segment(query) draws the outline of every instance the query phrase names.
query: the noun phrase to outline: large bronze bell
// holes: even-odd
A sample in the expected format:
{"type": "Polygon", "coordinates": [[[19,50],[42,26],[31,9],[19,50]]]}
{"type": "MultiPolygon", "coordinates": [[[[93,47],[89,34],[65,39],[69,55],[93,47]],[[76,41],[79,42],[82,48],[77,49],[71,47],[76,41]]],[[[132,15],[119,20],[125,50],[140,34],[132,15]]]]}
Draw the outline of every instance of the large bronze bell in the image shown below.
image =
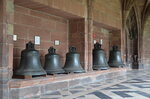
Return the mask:
{"type": "Polygon", "coordinates": [[[75,47],[71,47],[70,46],[69,51],[66,55],[66,60],[65,64],[64,69],[66,73],[72,73],[70,72],[78,73],[85,72],[82,67],[80,63],[80,55],[76,52],[76,48],[75,47]]]}
{"type": "Polygon", "coordinates": [[[30,42],[26,44],[26,49],[24,49],[21,53],[21,58],[20,65],[16,72],[14,73],[17,75],[28,75],[32,76],[45,75],[46,73],[42,67],[41,65],[39,52],[36,50],[35,51],[34,44],[31,42],[30,42]]]}
{"type": "Polygon", "coordinates": [[[109,67],[106,59],[105,54],[103,49],[101,49],[101,44],[98,43],[98,41],[95,45],[94,43],[93,56],[93,70],[105,70],[109,69],[109,67]]]}
{"type": "Polygon", "coordinates": [[[118,50],[118,46],[114,46],[111,48],[113,48],[110,52],[109,59],[108,63],[110,67],[123,67],[124,65],[121,57],[121,53],[119,49],[118,50]]]}
{"type": "Polygon", "coordinates": [[[46,55],[45,56],[45,67],[44,68],[48,75],[49,74],[53,74],[64,73],[65,71],[61,68],[60,61],[60,57],[57,53],[56,55],[56,49],[55,49],[52,47],[51,46],[48,50],[49,53],[46,55]]]}

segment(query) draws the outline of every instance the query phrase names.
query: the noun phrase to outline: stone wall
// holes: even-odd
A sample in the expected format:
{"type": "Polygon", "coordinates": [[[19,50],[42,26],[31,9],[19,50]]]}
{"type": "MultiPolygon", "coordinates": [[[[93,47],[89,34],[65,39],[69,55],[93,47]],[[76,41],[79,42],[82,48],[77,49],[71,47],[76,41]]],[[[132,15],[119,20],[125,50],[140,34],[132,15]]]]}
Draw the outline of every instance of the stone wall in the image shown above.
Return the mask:
{"type": "Polygon", "coordinates": [[[150,16],[149,16],[145,24],[144,32],[143,37],[143,60],[144,68],[150,68],[150,16]]]}
{"type": "Polygon", "coordinates": [[[69,18],[76,17],[84,17],[85,15],[86,0],[15,0],[15,3],[19,5],[23,6],[37,10],[41,10],[42,11],[50,13],[48,12],[50,12],[54,14],[58,14],[57,15],[69,18]],[[70,14],[70,16],[66,15],[65,11],[66,12],[70,14]],[[60,12],[61,11],[63,12],[60,12]]]}
{"type": "Polygon", "coordinates": [[[84,42],[85,36],[84,38],[85,32],[85,23],[84,19],[71,19],[73,20],[69,20],[69,46],[75,46],[77,49],[77,53],[78,51],[80,55],[80,59],[81,61],[83,67],[84,65],[84,42]]]}
{"type": "Polygon", "coordinates": [[[48,48],[51,46],[52,46],[57,49],[56,51],[60,56],[62,65],[64,65],[65,57],[66,52],[67,54],[68,48],[68,20],[60,17],[55,16],[39,11],[32,10],[30,9],[15,5],[15,13],[14,18],[15,16],[14,25],[14,34],[17,35],[17,41],[14,41],[14,65],[13,63],[14,69],[19,65],[21,55],[21,51],[25,48],[25,44],[30,41],[33,41],[34,43],[34,37],[36,36],[40,36],[41,42],[41,44],[34,47],[38,50],[39,50],[41,57],[42,64],[44,64],[45,56],[48,52],[48,48]],[[54,43],[55,40],[59,40],[60,41],[60,45],[59,46],[55,46],[54,43]]]}
{"type": "Polygon", "coordinates": [[[12,76],[13,60],[13,32],[14,10],[13,0],[0,0],[0,99],[9,99],[9,82],[12,76]]]}
{"type": "Polygon", "coordinates": [[[97,27],[99,26],[94,26],[93,37],[93,39],[97,41],[98,42],[100,42],[101,38],[102,40],[102,50],[103,48],[106,54],[107,60],[109,57],[110,43],[110,35],[109,30],[102,28],[97,27]]]}
{"type": "Polygon", "coordinates": [[[112,0],[114,1],[106,0],[93,0],[93,17],[94,21],[98,22],[105,25],[114,27],[120,29],[121,29],[121,24],[122,20],[121,15],[121,5],[120,0],[112,0]]]}
{"type": "MultiPolygon", "coordinates": [[[[15,6],[15,16],[16,20],[15,21],[14,30],[15,34],[24,36],[23,35],[26,34],[26,37],[18,37],[18,41],[14,42],[15,47],[14,54],[14,67],[17,67],[19,63],[20,55],[21,54],[19,54],[24,47],[25,43],[30,40],[33,40],[35,35],[37,35],[41,36],[42,41],[40,46],[36,46],[37,49],[40,50],[42,58],[41,59],[43,64],[44,59],[43,59],[45,54],[47,53],[48,46],[53,45],[54,40],[57,39],[61,39],[62,44],[60,46],[56,46],[57,49],[58,47],[58,54],[60,54],[62,59],[62,64],[64,64],[64,56],[69,46],[73,46],[77,47],[77,49],[81,56],[81,61],[82,65],[85,65],[86,61],[90,62],[84,66],[90,68],[92,64],[92,61],[90,64],[91,58],[87,60],[87,56],[90,57],[93,46],[93,42],[92,31],[91,31],[91,34],[88,30],[90,27],[93,31],[94,29],[93,25],[89,26],[89,23],[85,21],[89,17],[91,17],[91,21],[95,22],[98,24],[97,28],[105,28],[109,30],[109,31],[116,30],[121,30],[121,13],[120,4],[119,0],[115,0],[115,2],[110,2],[107,0],[105,1],[101,0],[97,0],[91,1],[92,3],[91,8],[89,7],[88,9],[87,6],[87,0],[20,0],[15,0],[15,4],[20,6],[15,6]],[[21,28],[25,30],[23,33],[25,34],[20,33],[20,31],[18,28],[23,27],[21,28]],[[41,28],[31,28],[32,25],[41,28]],[[21,26],[20,24],[26,24],[26,27],[21,26]],[[68,32],[67,30],[62,30],[62,28],[68,28],[68,32]],[[54,27],[53,23],[54,24],[56,24],[56,22],[58,27],[54,27]],[[48,39],[47,33],[49,33],[50,37],[48,39]],[[28,21],[28,20],[34,20],[28,23],[28,21]],[[46,21],[48,20],[52,21],[51,23],[46,21]],[[38,25],[43,23],[43,26],[38,25]],[[80,42],[77,43],[77,38],[80,42]],[[18,17],[22,17],[22,19],[19,19],[18,17]],[[89,12],[89,8],[92,12],[89,12]],[[27,21],[23,21],[23,19],[27,20],[27,21]],[[59,31],[59,34],[55,33],[59,31]],[[69,32],[69,35],[65,33],[69,32]],[[88,53],[90,53],[86,56],[87,52],[88,53]],[[60,16],[58,17],[53,17],[55,16],[60,16]],[[108,17],[111,15],[111,18],[108,17]],[[53,29],[56,28],[56,30],[53,29]],[[52,18],[47,18],[50,17],[52,18]],[[64,46],[66,47],[61,47],[64,46]]],[[[118,36],[116,32],[111,32],[111,41],[108,42],[108,36],[105,35],[104,39],[107,38],[105,43],[107,43],[107,46],[105,46],[106,53],[108,58],[109,48],[109,42],[114,42],[111,44],[116,44],[120,46],[120,38],[121,39],[120,35],[118,36]]],[[[99,35],[98,37],[102,35],[98,34],[99,35]]]]}
{"type": "Polygon", "coordinates": [[[118,49],[121,49],[121,31],[119,30],[115,30],[117,31],[111,31],[110,34],[110,41],[111,39],[110,44],[111,46],[116,45],[120,48],[118,49]]]}
{"type": "Polygon", "coordinates": [[[121,26],[122,22],[121,13],[121,9],[120,0],[115,0],[112,2],[111,2],[108,0],[94,0],[93,3],[93,11],[92,9],[93,16],[94,26],[93,37],[95,34],[96,38],[95,36],[94,40],[97,40],[99,43],[101,38],[103,41],[103,46],[102,46],[106,53],[107,58],[109,58],[109,51],[113,45],[117,45],[119,48],[120,50],[121,48],[121,28],[122,28],[121,26]]]}
{"type": "MultiPolygon", "coordinates": [[[[57,49],[57,53],[61,55],[62,64],[63,66],[65,59],[65,55],[67,52],[69,46],[76,46],[78,51],[81,55],[81,62],[86,68],[86,72],[92,70],[92,59],[93,37],[93,33],[96,33],[97,37],[96,39],[98,40],[102,38],[104,43],[107,45],[102,47],[106,50],[106,53],[108,58],[109,46],[109,41],[119,44],[115,39],[120,40],[120,34],[115,34],[110,40],[110,34],[104,30],[99,32],[99,28],[104,28],[109,31],[116,30],[121,31],[121,11],[120,4],[119,0],[112,0],[114,1],[106,0],[13,0],[0,0],[0,32],[1,36],[0,41],[1,46],[0,55],[1,55],[0,60],[1,67],[0,70],[1,84],[1,88],[6,90],[0,90],[1,99],[9,99],[9,96],[15,98],[23,97],[27,97],[30,93],[29,89],[35,89],[31,95],[40,94],[44,91],[42,89],[45,84],[41,82],[40,86],[36,86],[32,87],[31,82],[25,80],[16,80],[23,82],[24,84],[29,86],[25,88],[20,85],[16,88],[11,88],[11,83],[17,79],[11,79],[12,75],[12,69],[16,69],[19,64],[21,54],[21,50],[25,49],[25,44],[29,41],[34,41],[34,36],[41,36],[41,44],[35,46],[37,50],[39,50],[41,57],[42,65],[44,62],[44,57],[47,52],[47,49],[51,46],[53,46],[57,49]],[[54,41],[55,40],[60,40],[60,46],[54,46],[54,41]],[[17,41],[13,41],[13,34],[18,35],[17,41]],[[95,28],[93,24],[100,24],[95,28]],[[87,1],[91,1],[89,5],[87,1]]],[[[91,81],[95,81],[88,78],[88,73],[83,74],[72,76],[73,75],[66,76],[72,80],[66,81],[64,86],[68,85],[69,81],[79,79],[84,82],[91,81]],[[88,79],[83,79],[83,75],[87,78],[88,79]]],[[[52,82],[55,78],[58,82],[66,79],[62,77],[58,74],[58,78],[53,75],[51,80],[51,76],[45,77],[44,79],[50,79],[50,82],[47,80],[49,85],[44,87],[48,91],[52,86],[56,86],[52,82]]],[[[106,77],[108,77],[109,73],[105,75],[101,78],[98,71],[97,73],[94,72],[90,75],[94,75],[100,80],[106,77]]],[[[34,79],[35,81],[42,80],[40,77],[36,79],[34,79]]],[[[76,81],[71,84],[73,85],[67,86],[69,87],[73,86],[76,81]]],[[[15,81],[13,86],[18,85],[15,81]]],[[[114,78],[117,75],[113,74],[114,78]]],[[[63,85],[57,87],[63,87],[63,85]]],[[[56,84],[59,85],[60,83],[56,84]]]]}
{"type": "Polygon", "coordinates": [[[78,16],[82,16],[82,18],[85,14],[85,10],[86,0],[32,0],[40,3],[41,3],[45,5],[49,5],[50,7],[59,9],[73,14],[78,16]]]}
{"type": "Polygon", "coordinates": [[[119,48],[120,50],[121,46],[121,32],[116,30],[117,31],[112,31],[108,29],[103,28],[96,26],[94,26],[93,37],[93,39],[97,41],[97,42],[101,42],[102,39],[102,47],[104,50],[106,54],[107,60],[109,57],[109,52],[112,48],[113,45],[117,45],[119,48]]]}

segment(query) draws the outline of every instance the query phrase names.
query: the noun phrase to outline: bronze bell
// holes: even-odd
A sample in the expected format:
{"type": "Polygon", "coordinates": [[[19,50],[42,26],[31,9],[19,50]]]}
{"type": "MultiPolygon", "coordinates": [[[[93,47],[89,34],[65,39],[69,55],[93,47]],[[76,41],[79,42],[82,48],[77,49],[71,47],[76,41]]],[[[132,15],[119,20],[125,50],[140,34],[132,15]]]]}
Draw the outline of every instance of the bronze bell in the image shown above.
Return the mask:
{"type": "Polygon", "coordinates": [[[66,60],[64,68],[65,72],[68,73],[72,72],[77,73],[85,72],[82,67],[80,63],[80,54],[76,52],[76,48],[75,47],[71,47],[70,46],[69,51],[66,55],[66,60]]]}
{"type": "Polygon", "coordinates": [[[111,48],[113,48],[110,52],[109,59],[108,63],[110,67],[123,67],[124,65],[121,57],[121,53],[119,49],[118,50],[118,46],[114,46],[111,48]]]}
{"type": "Polygon", "coordinates": [[[30,42],[26,44],[26,49],[24,49],[21,53],[21,59],[19,68],[16,70],[15,74],[18,75],[28,75],[32,76],[45,75],[46,73],[42,67],[41,65],[39,52],[36,50],[35,51],[34,44],[31,42],[30,42]]]}
{"type": "Polygon", "coordinates": [[[60,61],[60,57],[57,53],[56,55],[56,49],[55,49],[52,47],[51,46],[48,50],[49,53],[46,55],[45,56],[45,67],[44,68],[48,75],[49,74],[55,74],[64,73],[65,71],[61,68],[60,61]]]}
{"type": "Polygon", "coordinates": [[[103,49],[101,49],[101,44],[98,43],[98,41],[95,45],[94,43],[93,56],[93,70],[105,70],[109,69],[109,67],[106,59],[105,54],[103,49]]]}

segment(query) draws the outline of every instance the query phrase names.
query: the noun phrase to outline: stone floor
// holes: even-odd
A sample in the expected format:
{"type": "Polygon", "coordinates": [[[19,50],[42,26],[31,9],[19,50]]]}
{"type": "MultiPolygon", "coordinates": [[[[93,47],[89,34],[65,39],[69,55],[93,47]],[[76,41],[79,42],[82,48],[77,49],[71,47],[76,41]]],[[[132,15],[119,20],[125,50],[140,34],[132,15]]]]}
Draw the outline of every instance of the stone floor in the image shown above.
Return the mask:
{"type": "Polygon", "coordinates": [[[97,82],[89,84],[78,86],[76,86],[76,87],[63,90],[61,90],[47,94],[42,95],[37,97],[29,98],[27,99],[150,99],[150,70],[133,70],[131,71],[127,71],[127,75],[123,77],[118,77],[118,79],[110,79],[106,81],[102,82],[97,82]]]}

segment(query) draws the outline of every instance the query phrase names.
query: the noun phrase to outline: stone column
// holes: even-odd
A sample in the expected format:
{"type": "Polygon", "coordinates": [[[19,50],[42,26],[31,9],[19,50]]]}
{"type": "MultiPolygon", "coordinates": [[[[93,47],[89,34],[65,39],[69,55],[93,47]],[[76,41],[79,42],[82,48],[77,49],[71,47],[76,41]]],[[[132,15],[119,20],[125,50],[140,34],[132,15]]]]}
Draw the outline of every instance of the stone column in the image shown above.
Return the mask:
{"type": "Polygon", "coordinates": [[[86,6],[87,10],[86,8],[87,13],[86,11],[85,22],[85,59],[86,63],[85,63],[87,67],[85,68],[89,71],[92,71],[92,65],[93,61],[92,63],[92,57],[93,43],[93,16],[92,9],[93,3],[92,5],[93,0],[87,0],[87,8],[86,6]]]}
{"type": "Polygon", "coordinates": [[[13,66],[12,68],[13,58],[13,26],[14,8],[14,4],[13,0],[0,0],[0,99],[9,99],[9,81],[11,80],[12,76],[12,70],[13,66]]]}

